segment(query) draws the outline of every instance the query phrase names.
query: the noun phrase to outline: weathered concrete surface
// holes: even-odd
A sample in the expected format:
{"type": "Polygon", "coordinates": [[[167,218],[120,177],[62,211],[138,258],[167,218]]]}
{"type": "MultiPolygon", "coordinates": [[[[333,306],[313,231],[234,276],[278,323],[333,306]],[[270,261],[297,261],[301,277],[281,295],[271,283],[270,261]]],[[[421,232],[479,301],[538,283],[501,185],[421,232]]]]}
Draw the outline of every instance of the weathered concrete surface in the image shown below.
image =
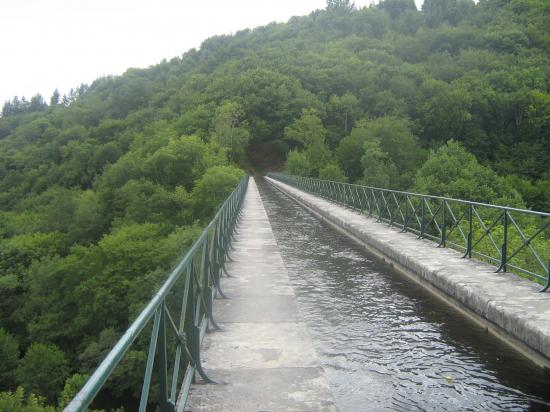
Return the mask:
{"type": "Polygon", "coordinates": [[[325,375],[296,302],[296,298],[255,183],[251,178],[243,206],[243,215],[237,230],[236,240],[233,244],[234,250],[230,254],[233,261],[226,265],[231,278],[223,278],[222,289],[229,299],[214,300],[214,318],[222,327],[224,331],[207,334],[203,342],[202,353],[203,365],[209,377],[220,384],[214,385],[196,384],[192,386],[186,407],[186,411],[336,411],[325,375]]]}
{"type": "Polygon", "coordinates": [[[454,250],[446,248],[436,248],[434,243],[427,240],[420,240],[414,235],[375,221],[360,213],[307,193],[275,180],[267,178],[269,182],[315,214],[356,241],[378,256],[391,262],[399,270],[425,286],[435,294],[485,326],[490,331],[514,346],[541,366],[550,367],[550,295],[546,293],[537,293],[540,287],[529,281],[508,273],[494,273],[495,267],[474,260],[462,259],[461,254],[454,250]]]}

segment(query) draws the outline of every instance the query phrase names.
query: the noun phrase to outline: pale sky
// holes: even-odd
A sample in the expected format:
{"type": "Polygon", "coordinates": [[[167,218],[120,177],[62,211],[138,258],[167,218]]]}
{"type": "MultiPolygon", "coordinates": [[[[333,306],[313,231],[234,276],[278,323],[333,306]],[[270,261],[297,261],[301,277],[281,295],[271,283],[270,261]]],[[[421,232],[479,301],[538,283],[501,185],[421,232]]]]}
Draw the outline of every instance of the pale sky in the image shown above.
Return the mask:
{"type": "MultiPolygon", "coordinates": [[[[260,26],[273,21],[282,22],[296,15],[308,15],[312,10],[325,8],[326,0],[211,0],[205,1],[167,0],[0,0],[0,104],[16,95],[29,98],[38,92],[48,101],[54,89],[58,88],[62,94],[82,83],[90,83],[101,75],[122,74],[128,67],[146,67],[182,54],[193,47],[198,48],[203,40],[218,34],[230,34],[242,29],[260,26]]],[[[356,7],[369,5],[374,0],[355,0],[356,7]]]]}

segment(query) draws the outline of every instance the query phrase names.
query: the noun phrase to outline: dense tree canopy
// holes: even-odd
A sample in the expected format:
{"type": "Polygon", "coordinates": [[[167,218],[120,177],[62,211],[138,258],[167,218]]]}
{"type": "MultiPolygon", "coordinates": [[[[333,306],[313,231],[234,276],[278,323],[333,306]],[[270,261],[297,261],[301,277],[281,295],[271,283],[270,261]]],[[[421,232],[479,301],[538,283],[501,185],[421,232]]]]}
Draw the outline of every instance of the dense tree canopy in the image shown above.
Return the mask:
{"type": "Polygon", "coordinates": [[[480,165],[473,155],[465,150],[460,144],[452,140],[438,149],[431,152],[426,161],[417,172],[415,190],[420,193],[442,195],[455,198],[495,204],[505,204],[518,207],[524,206],[520,196],[517,192],[503,177],[499,176],[488,167],[480,165]]]}

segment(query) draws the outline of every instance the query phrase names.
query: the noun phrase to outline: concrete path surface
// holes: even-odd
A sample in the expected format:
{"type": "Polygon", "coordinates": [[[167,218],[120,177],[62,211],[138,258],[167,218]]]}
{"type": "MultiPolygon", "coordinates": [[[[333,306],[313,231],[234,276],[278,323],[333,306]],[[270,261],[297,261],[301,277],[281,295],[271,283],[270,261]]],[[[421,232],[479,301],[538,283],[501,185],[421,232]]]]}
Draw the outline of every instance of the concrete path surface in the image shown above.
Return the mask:
{"type": "Polygon", "coordinates": [[[269,222],[254,180],[251,178],[243,205],[243,215],[238,227],[234,249],[230,254],[233,261],[228,262],[227,268],[231,278],[223,278],[222,289],[229,299],[219,299],[214,301],[214,318],[224,331],[206,334],[202,347],[203,366],[210,378],[219,384],[196,384],[192,386],[185,411],[336,411],[327,381],[300,311],[269,222]]]}

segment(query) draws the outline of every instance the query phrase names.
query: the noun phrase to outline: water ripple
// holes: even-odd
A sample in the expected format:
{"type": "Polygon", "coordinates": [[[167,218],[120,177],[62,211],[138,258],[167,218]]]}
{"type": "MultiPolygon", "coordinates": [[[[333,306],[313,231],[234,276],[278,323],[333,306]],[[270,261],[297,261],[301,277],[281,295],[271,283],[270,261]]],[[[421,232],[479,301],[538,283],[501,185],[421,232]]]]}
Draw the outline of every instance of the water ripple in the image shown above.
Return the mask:
{"type": "Polygon", "coordinates": [[[448,307],[435,300],[420,287],[392,271],[389,267],[367,256],[350,241],[321,223],[267,184],[260,183],[259,188],[303,314],[308,324],[337,403],[342,411],[388,410],[405,411],[491,411],[550,410],[550,387],[547,376],[521,356],[448,307]]]}

